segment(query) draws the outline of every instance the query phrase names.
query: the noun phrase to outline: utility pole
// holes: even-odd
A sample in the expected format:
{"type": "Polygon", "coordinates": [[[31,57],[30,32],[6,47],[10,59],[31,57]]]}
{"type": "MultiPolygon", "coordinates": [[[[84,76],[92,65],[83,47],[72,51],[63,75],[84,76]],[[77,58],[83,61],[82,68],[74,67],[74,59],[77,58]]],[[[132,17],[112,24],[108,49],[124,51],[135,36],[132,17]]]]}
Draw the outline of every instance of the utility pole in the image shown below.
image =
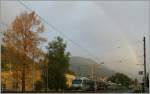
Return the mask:
{"type": "Polygon", "coordinates": [[[144,92],[146,88],[146,82],[147,84],[146,79],[147,81],[146,76],[146,42],[145,37],[144,35],[143,41],[144,53],[144,92]]]}
{"type": "Polygon", "coordinates": [[[34,62],[35,58],[35,53],[34,55],[35,51],[33,49],[33,55],[32,60],[33,58],[32,71],[32,91],[36,90],[35,89],[35,85],[34,87],[35,83],[35,60],[34,62]]]}
{"type": "Polygon", "coordinates": [[[2,20],[2,1],[0,0],[0,20],[2,20]]]}
{"type": "Polygon", "coordinates": [[[46,86],[46,92],[48,92],[48,83],[49,85],[48,78],[49,74],[48,73],[49,69],[48,71],[48,62],[46,62],[46,76],[47,80],[46,83],[47,81],[46,86]]]}
{"type": "Polygon", "coordinates": [[[94,80],[93,77],[94,79],[93,74],[94,65],[92,63],[92,65],[91,68],[92,66],[91,73],[91,79],[94,80]]]}
{"type": "Polygon", "coordinates": [[[32,89],[34,92],[35,88],[35,61],[33,59],[32,70],[32,89]]]}

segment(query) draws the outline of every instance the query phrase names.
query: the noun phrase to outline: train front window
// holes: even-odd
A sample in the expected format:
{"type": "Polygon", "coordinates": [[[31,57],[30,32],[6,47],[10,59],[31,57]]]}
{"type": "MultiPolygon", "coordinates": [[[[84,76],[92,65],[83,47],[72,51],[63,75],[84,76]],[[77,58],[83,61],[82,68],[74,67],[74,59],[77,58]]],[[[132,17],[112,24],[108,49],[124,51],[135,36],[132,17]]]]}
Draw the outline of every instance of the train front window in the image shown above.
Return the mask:
{"type": "Polygon", "coordinates": [[[73,82],[71,83],[76,84],[81,84],[82,80],[73,80],[73,82]]]}

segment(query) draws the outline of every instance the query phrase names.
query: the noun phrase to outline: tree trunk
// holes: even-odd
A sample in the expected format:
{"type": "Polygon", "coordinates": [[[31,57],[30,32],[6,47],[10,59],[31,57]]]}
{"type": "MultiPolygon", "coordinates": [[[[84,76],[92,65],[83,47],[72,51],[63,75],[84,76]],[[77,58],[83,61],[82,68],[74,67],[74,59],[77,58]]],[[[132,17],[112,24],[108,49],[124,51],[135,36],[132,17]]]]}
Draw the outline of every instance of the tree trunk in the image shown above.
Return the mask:
{"type": "Polygon", "coordinates": [[[25,64],[23,64],[22,77],[22,92],[25,92],[25,64]]]}

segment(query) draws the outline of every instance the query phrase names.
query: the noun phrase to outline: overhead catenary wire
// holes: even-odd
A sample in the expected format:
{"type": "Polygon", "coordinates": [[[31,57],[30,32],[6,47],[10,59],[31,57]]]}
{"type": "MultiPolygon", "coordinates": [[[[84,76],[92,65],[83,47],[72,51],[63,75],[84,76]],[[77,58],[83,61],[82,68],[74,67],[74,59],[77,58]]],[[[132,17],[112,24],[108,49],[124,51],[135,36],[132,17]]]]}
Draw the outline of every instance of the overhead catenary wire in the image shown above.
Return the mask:
{"type": "MultiPolygon", "coordinates": [[[[73,44],[85,51],[88,55],[90,55],[96,62],[97,60],[97,64],[100,60],[87,49],[83,47],[79,44],[70,38],[64,33],[56,27],[51,23],[46,21],[43,17],[39,16],[40,19],[50,27],[60,34],[68,40],[73,44]]],[[[27,5],[22,2],[22,0],[19,0],[17,1],[27,9],[31,11],[34,11],[32,9],[27,6],[27,5]]]]}
{"type": "MultiPolygon", "coordinates": [[[[83,50],[88,54],[96,61],[101,64],[106,63],[102,61],[101,63],[100,60],[87,49],[83,47],[79,44],[70,38],[64,33],[55,26],[49,22],[44,19],[43,17],[39,16],[40,19],[50,27],[60,34],[62,35],[68,40],[75,45],[83,50]]],[[[32,9],[22,2],[22,0],[19,0],[17,1],[27,9],[31,11],[34,11],[32,9]]],[[[0,24],[7,26],[8,26],[6,23],[2,22],[0,22],[0,24]]],[[[125,58],[122,60],[126,59],[125,60],[130,58],[125,58]]],[[[119,47],[121,46],[117,47],[117,48],[121,48],[119,47]]],[[[119,59],[119,61],[120,61],[120,60],[119,59]]]]}
{"type": "MultiPolygon", "coordinates": [[[[100,60],[93,54],[87,49],[83,47],[79,44],[70,38],[64,33],[51,23],[47,21],[42,17],[39,15],[39,18],[50,27],[63,36],[73,44],[80,48],[93,58],[96,62],[97,60],[97,63],[101,64],[100,60]]],[[[32,9],[22,2],[22,0],[18,0],[21,5],[22,5],[27,9],[31,11],[34,11],[32,9]]],[[[118,47],[117,46],[117,48],[118,48],[118,47]]],[[[120,48],[120,47],[119,46],[119,48],[120,48]]]]}
{"type": "MultiPolygon", "coordinates": [[[[40,19],[53,29],[57,32],[64,36],[64,37],[72,43],[77,46],[83,50],[88,54],[95,60],[93,61],[97,61],[98,64],[99,60],[99,59],[92,54],[91,53],[89,50],[83,47],[79,44],[70,38],[64,33],[57,28],[52,24],[48,22],[43,18],[40,16],[39,17],[40,19]]],[[[26,8],[31,11],[33,10],[26,5],[20,0],[18,0],[20,3],[21,4],[26,8]]],[[[34,89],[34,88],[33,87],[33,89],[34,89]]]]}

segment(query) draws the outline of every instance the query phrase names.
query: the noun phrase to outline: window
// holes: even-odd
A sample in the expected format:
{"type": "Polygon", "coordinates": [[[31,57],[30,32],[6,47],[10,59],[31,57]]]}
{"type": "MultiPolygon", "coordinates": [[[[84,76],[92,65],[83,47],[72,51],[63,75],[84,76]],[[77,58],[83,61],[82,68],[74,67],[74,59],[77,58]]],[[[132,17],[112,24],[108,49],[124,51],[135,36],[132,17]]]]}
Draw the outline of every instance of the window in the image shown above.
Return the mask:
{"type": "Polygon", "coordinates": [[[81,84],[82,80],[76,80],[78,79],[72,81],[74,82],[71,83],[76,84],[81,84]]]}

